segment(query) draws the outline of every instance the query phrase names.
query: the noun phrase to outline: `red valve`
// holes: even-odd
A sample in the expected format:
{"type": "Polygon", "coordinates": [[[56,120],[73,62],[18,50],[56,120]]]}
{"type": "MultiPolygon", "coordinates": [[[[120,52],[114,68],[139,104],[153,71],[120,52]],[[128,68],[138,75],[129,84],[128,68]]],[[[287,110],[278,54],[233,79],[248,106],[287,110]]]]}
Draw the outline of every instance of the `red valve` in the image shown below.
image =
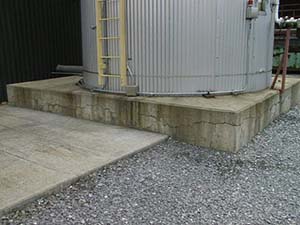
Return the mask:
{"type": "Polygon", "coordinates": [[[254,0],[248,0],[248,6],[253,6],[254,2],[254,0]]]}

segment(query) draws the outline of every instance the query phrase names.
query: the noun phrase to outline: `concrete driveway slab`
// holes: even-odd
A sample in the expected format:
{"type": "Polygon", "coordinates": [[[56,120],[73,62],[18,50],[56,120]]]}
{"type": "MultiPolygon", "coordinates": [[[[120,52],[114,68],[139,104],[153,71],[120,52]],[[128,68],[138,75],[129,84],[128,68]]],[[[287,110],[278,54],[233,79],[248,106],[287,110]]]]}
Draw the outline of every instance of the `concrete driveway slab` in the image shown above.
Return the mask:
{"type": "Polygon", "coordinates": [[[47,113],[7,106],[0,106],[0,215],[22,206],[27,203],[36,199],[43,195],[51,193],[56,190],[99,168],[126,156],[150,147],[165,140],[167,136],[154,133],[141,131],[83,120],[47,113]]]}

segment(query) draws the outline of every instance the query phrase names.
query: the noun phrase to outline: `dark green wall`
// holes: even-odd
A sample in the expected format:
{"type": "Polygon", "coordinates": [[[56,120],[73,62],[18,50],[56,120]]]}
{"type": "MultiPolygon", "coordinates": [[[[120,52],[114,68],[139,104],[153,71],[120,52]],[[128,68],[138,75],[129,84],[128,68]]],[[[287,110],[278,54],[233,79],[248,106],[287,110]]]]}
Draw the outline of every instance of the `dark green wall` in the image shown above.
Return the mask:
{"type": "MultiPolygon", "coordinates": [[[[291,35],[290,46],[289,51],[288,72],[288,73],[293,74],[295,73],[300,74],[300,30],[296,31],[297,30],[292,30],[291,35]]],[[[273,65],[273,67],[274,73],[278,67],[279,66],[284,52],[285,42],[285,31],[278,29],[275,33],[274,54],[273,65]]]]}
{"type": "Polygon", "coordinates": [[[54,71],[57,64],[81,65],[81,36],[80,13],[80,0],[0,0],[0,102],[6,100],[6,84],[43,79],[52,78],[51,71],[54,71]]]}

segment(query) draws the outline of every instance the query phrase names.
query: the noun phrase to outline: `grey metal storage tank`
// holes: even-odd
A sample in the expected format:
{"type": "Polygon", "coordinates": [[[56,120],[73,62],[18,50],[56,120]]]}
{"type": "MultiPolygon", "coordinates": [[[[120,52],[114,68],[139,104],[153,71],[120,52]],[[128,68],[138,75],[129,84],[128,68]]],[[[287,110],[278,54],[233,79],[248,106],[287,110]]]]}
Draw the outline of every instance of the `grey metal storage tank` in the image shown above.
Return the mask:
{"type": "MultiPolygon", "coordinates": [[[[128,85],[137,85],[140,94],[151,95],[194,95],[206,93],[250,92],[264,89],[270,86],[272,73],[272,66],[274,23],[274,6],[272,0],[244,0],[106,0],[102,0],[105,7],[103,12],[108,19],[118,15],[120,1],[126,1],[126,23],[127,73],[128,85]],[[249,13],[249,2],[253,3],[253,10],[249,13]]],[[[120,78],[114,77],[106,77],[104,85],[98,86],[98,72],[95,0],[81,0],[82,16],[83,59],[84,73],[84,82],[87,87],[97,90],[120,93],[125,90],[120,84],[120,78]]],[[[114,59],[106,59],[107,69],[112,74],[119,74],[119,63],[114,59]]],[[[107,23],[104,33],[108,36],[117,36],[120,28],[117,24],[107,23]]],[[[120,49],[117,43],[112,41],[106,44],[105,51],[112,55],[116,55],[120,49]]]]}

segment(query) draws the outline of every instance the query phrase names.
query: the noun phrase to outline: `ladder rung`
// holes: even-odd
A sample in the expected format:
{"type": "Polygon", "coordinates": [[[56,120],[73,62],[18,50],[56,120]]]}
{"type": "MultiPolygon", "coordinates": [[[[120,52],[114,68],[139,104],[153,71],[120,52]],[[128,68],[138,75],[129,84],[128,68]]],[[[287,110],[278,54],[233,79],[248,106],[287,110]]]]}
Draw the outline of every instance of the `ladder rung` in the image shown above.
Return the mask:
{"type": "Polygon", "coordinates": [[[101,18],[100,21],[108,21],[115,20],[119,20],[119,17],[111,17],[109,18],[101,18]]]}
{"type": "Polygon", "coordinates": [[[119,56],[101,56],[102,59],[118,59],[121,57],[119,56]]]}
{"type": "Polygon", "coordinates": [[[117,2],[119,0],[96,0],[99,2],[117,2]]]}
{"type": "Polygon", "coordinates": [[[102,40],[116,40],[120,38],[121,37],[102,37],[98,39],[102,40]]]}
{"type": "Polygon", "coordinates": [[[117,74],[100,74],[101,77],[107,77],[120,78],[121,76],[117,74]]]}

